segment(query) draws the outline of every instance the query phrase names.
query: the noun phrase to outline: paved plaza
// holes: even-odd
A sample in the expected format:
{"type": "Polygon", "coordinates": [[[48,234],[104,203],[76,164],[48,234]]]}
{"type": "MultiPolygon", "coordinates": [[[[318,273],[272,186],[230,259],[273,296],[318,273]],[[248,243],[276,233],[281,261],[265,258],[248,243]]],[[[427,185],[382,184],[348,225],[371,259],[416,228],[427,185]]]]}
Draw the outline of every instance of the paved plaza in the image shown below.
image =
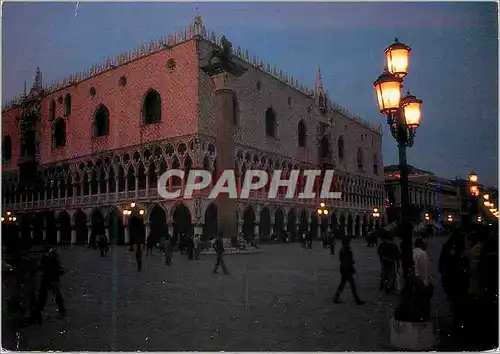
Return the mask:
{"type": "MultiPolygon", "coordinates": [[[[367,303],[362,306],[356,305],[348,288],[343,293],[344,304],[332,304],[332,297],[340,278],[338,268],[338,254],[332,256],[316,241],[312,250],[305,250],[297,244],[262,245],[262,254],[226,256],[226,262],[231,272],[229,276],[212,274],[215,256],[204,256],[200,261],[189,261],[186,256],[175,255],[171,267],[165,266],[158,252],[152,256],[144,256],[143,272],[137,273],[134,254],[125,247],[113,247],[107,257],[101,258],[96,250],[76,246],[60,250],[66,271],[62,281],[62,289],[68,311],[66,319],[58,320],[55,303],[49,302],[43,325],[33,325],[21,331],[20,350],[107,351],[194,351],[289,351],[390,350],[388,324],[397,298],[378,291],[379,262],[374,248],[366,248],[364,240],[354,240],[353,249],[358,271],[357,280],[360,294],[367,303]]],[[[429,252],[435,264],[442,240],[430,241],[429,252]]],[[[434,299],[434,315],[443,302],[439,284],[434,299]]]]}

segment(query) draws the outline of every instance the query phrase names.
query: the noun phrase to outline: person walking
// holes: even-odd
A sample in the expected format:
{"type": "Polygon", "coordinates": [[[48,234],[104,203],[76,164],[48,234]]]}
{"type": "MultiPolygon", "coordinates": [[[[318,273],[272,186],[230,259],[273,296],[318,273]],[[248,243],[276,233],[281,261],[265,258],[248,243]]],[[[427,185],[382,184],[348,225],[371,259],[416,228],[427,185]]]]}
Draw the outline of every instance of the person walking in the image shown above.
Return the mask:
{"type": "Polygon", "coordinates": [[[170,267],[173,250],[172,238],[165,238],[164,244],[165,258],[165,264],[170,267]]]}
{"type": "Polygon", "coordinates": [[[154,245],[154,237],[151,236],[154,236],[150,234],[147,238],[146,243],[146,255],[152,255],[152,253],[154,245]]]}
{"type": "Polygon", "coordinates": [[[353,296],[357,305],[363,305],[365,302],[361,300],[357,292],[354,276],[356,272],[354,265],[353,255],[352,251],[350,247],[350,241],[348,237],[344,237],[342,241],[342,248],[339,253],[340,267],[341,280],[333,299],[334,303],[338,304],[342,302],[340,297],[344,288],[347,283],[349,283],[353,296]]]}
{"type": "Polygon", "coordinates": [[[307,235],[307,239],[308,249],[312,249],[312,241],[313,237],[312,230],[310,230],[307,235]]]}
{"type": "Polygon", "coordinates": [[[101,256],[102,257],[103,257],[108,253],[109,249],[108,243],[105,235],[103,234],[99,234],[97,237],[98,246],[101,256]]]}
{"type": "Polygon", "coordinates": [[[217,259],[216,264],[213,271],[214,274],[217,274],[218,267],[221,266],[225,274],[229,274],[223,258],[224,249],[223,242],[222,232],[220,232],[214,244],[214,251],[215,249],[217,255],[217,259]]]}
{"type": "Polygon", "coordinates": [[[166,238],[167,237],[163,236],[160,238],[159,247],[160,254],[164,254],[165,252],[165,247],[164,249],[166,238]]]}
{"type": "Polygon", "coordinates": [[[37,311],[35,317],[40,324],[42,320],[42,315],[47,299],[48,291],[51,290],[54,295],[59,314],[58,317],[63,318],[66,314],[65,304],[60,289],[60,276],[64,274],[64,270],[58,254],[56,250],[50,246],[45,246],[45,252],[42,258],[40,266],[42,274],[38,297],[37,311]]]}
{"type": "Polygon", "coordinates": [[[398,247],[393,241],[392,236],[388,233],[381,233],[382,241],[378,247],[377,254],[378,254],[381,266],[380,279],[380,290],[385,290],[387,294],[396,291],[396,283],[399,266],[400,252],[398,247]]]}
{"type": "Polygon", "coordinates": [[[140,272],[141,272],[142,268],[142,258],[143,252],[141,243],[137,243],[136,246],[135,253],[137,265],[137,271],[140,272]]]}
{"type": "Polygon", "coordinates": [[[414,243],[413,258],[417,290],[417,301],[416,305],[420,310],[421,316],[424,321],[430,320],[431,314],[431,309],[430,302],[433,295],[433,287],[431,281],[431,264],[426,251],[425,252],[426,246],[424,240],[421,238],[417,238],[414,243]]]}
{"type": "Polygon", "coordinates": [[[330,254],[333,255],[335,254],[335,239],[334,234],[331,230],[328,234],[328,243],[330,250],[330,254]]]}

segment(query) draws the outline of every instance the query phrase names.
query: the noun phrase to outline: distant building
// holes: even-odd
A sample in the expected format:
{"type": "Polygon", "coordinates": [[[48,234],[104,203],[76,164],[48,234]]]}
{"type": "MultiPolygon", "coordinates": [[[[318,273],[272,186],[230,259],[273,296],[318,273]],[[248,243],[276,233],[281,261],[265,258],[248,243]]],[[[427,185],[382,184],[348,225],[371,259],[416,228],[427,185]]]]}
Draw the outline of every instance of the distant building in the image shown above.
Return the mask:
{"type": "MultiPolygon", "coordinates": [[[[382,209],[384,194],[381,126],[370,124],[328,100],[319,69],[313,88],[309,89],[278,69],[251,56],[240,47],[233,47],[233,58],[246,71],[221,90],[215,85],[213,77],[204,71],[214,49],[219,47],[222,41],[206,28],[199,16],[185,30],[143,45],[48,86],[42,84],[42,73],[38,70],[32,89],[18,100],[7,105],[2,112],[3,146],[2,207],[19,215],[23,235],[50,242],[85,243],[96,233],[106,233],[113,242],[128,243],[135,237],[145,238],[196,232],[208,236],[217,231],[218,205],[202,191],[189,200],[166,201],[158,197],[157,180],[166,169],[205,169],[215,173],[222,151],[218,151],[216,117],[231,115],[227,123],[232,130],[232,148],[222,154],[232,154],[229,163],[236,170],[240,187],[242,174],[246,169],[280,170],[323,168],[333,168],[343,200],[328,202],[330,210],[328,217],[320,220],[316,212],[319,200],[286,200],[281,192],[278,199],[269,200],[264,192],[255,193],[247,200],[238,201],[230,210],[235,229],[269,239],[271,233],[287,230],[292,238],[301,230],[311,229],[317,235],[321,222],[340,227],[350,236],[360,235],[364,229],[373,227],[372,213],[374,206],[382,209]],[[226,95],[222,101],[216,92],[226,95]]],[[[185,181],[172,177],[167,187],[174,190],[184,188],[185,181]]]]}
{"type": "MultiPolygon", "coordinates": [[[[413,166],[409,165],[409,193],[410,203],[412,206],[414,222],[423,221],[426,212],[432,221],[443,222],[447,222],[449,216],[455,221],[459,221],[461,213],[461,201],[458,187],[454,181],[439,177],[433,173],[428,171],[418,169],[413,166]]],[[[391,222],[397,219],[401,205],[401,192],[399,179],[400,175],[398,165],[390,165],[384,167],[386,201],[388,221],[391,222]]]]}

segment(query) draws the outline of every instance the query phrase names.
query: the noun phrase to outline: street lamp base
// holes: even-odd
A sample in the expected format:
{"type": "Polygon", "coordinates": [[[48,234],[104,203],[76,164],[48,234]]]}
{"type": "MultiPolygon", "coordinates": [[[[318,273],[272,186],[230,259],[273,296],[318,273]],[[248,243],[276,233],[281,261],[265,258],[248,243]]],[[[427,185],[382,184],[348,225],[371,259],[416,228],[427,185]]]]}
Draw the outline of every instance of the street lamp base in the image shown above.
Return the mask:
{"type": "Polygon", "coordinates": [[[390,343],[392,347],[399,349],[417,351],[431,350],[435,348],[436,344],[434,330],[434,326],[432,322],[405,322],[396,320],[395,318],[391,318],[390,323],[390,343]]]}

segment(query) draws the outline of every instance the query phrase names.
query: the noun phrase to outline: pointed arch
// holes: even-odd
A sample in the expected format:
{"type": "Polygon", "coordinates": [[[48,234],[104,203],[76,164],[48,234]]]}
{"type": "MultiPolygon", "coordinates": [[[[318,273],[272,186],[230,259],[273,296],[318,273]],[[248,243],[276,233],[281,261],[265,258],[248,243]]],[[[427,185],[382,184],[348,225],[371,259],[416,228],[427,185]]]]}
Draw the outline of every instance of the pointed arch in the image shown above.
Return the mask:
{"type": "Polygon", "coordinates": [[[359,170],[363,170],[363,153],[361,148],[358,148],[357,153],[357,166],[359,170]]]}
{"type": "Polygon", "coordinates": [[[109,135],[109,124],[110,114],[108,109],[105,105],[101,104],[102,105],[99,105],[94,115],[94,136],[96,137],[100,137],[109,135]]]}
{"type": "Polygon", "coordinates": [[[3,159],[7,161],[10,161],[12,158],[12,140],[10,136],[11,135],[5,135],[3,141],[3,145],[2,149],[3,159]]]}
{"type": "Polygon", "coordinates": [[[340,136],[338,140],[338,154],[339,160],[343,160],[344,158],[344,152],[345,154],[344,147],[344,140],[343,136],[340,136]]]}
{"type": "Polygon", "coordinates": [[[64,102],[65,106],[65,116],[67,116],[71,114],[71,96],[68,92],[68,94],[66,94],[64,102]]]}
{"type": "Polygon", "coordinates": [[[277,128],[276,115],[274,111],[270,106],[266,111],[265,114],[265,128],[266,136],[271,137],[276,137],[277,133],[277,128]]]}
{"type": "Polygon", "coordinates": [[[128,169],[127,175],[128,191],[132,191],[135,190],[136,182],[135,174],[135,170],[134,166],[130,165],[128,169]]]}
{"type": "Polygon", "coordinates": [[[300,120],[298,124],[298,146],[301,147],[306,147],[306,135],[307,133],[305,124],[303,120],[300,120]]]}
{"type": "Polygon", "coordinates": [[[149,124],[156,123],[161,121],[161,97],[159,93],[155,90],[151,89],[146,94],[143,101],[142,112],[142,116],[143,124],[149,124]]]}
{"type": "Polygon", "coordinates": [[[55,100],[53,100],[50,102],[49,109],[49,119],[50,121],[54,121],[55,120],[56,110],[56,104],[55,100]]]}
{"type": "Polygon", "coordinates": [[[328,137],[326,135],[324,136],[323,136],[320,142],[320,158],[323,159],[327,158],[331,155],[330,144],[328,137]]]}

